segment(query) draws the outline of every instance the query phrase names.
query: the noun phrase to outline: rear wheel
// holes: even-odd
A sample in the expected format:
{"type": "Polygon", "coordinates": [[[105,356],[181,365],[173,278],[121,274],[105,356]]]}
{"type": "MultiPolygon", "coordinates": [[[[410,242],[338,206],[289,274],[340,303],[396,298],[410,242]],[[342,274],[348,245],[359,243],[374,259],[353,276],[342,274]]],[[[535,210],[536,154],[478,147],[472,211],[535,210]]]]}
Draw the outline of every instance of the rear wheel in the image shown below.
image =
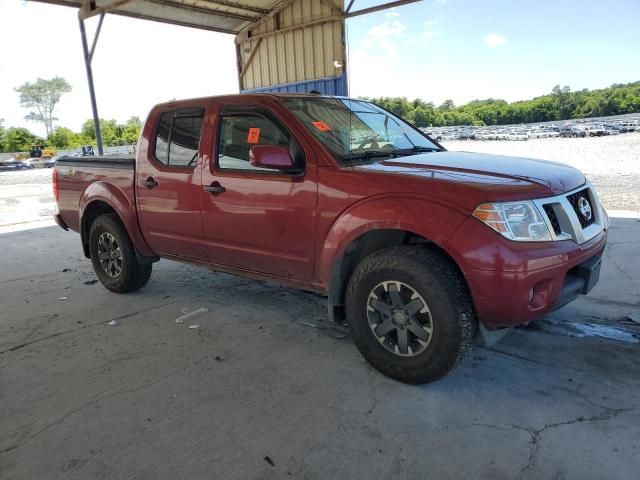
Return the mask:
{"type": "Polygon", "coordinates": [[[398,381],[413,384],[427,383],[441,378],[458,365],[470,348],[476,328],[476,320],[467,289],[458,272],[449,259],[437,252],[423,248],[404,246],[382,250],[366,258],[358,265],[349,282],[346,297],[347,314],[355,344],[365,359],[380,372],[398,381]]]}
{"type": "Polygon", "coordinates": [[[126,231],[115,214],[105,214],[95,219],[90,229],[89,240],[90,255],[94,270],[99,280],[107,289],[119,293],[123,293],[140,289],[149,281],[152,271],[152,264],[140,264],[137,260],[134,247],[126,231]]]}

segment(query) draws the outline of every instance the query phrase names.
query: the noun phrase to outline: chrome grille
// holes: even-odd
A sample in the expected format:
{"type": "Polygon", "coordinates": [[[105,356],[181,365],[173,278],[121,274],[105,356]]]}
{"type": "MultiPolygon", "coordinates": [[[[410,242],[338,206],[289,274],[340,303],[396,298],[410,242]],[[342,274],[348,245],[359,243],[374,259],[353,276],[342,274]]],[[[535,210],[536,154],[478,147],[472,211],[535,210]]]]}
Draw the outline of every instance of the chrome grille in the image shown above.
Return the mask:
{"type": "Polygon", "coordinates": [[[573,208],[583,229],[591,225],[595,222],[595,210],[589,194],[589,187],[567,196],[567,199],[573,208]],[[588,208],[589,215],[584,215],[580,203],[585,201],[588,208]]]}
{"type": "Polygon", "coordinates": [[[587,185],[561,195],[547,198],[532,200],[544,218],[553,240],[567,240],[571,239],[580,244],[584,243],[597,235],[604,229],[608,228],[606,217],[599,202],[596,192],[588,182],[587,185]],[[589,219],[584,213],[590,210],[592,215],[589,219]]]}
{"type": "Polygon", "coordinates": [[[562,232],[557,216],[555,212],[552,204],[545,204],[543,207],[546,214],[551,224],[553,230],[556,235],[560,235],[562,232]]]}

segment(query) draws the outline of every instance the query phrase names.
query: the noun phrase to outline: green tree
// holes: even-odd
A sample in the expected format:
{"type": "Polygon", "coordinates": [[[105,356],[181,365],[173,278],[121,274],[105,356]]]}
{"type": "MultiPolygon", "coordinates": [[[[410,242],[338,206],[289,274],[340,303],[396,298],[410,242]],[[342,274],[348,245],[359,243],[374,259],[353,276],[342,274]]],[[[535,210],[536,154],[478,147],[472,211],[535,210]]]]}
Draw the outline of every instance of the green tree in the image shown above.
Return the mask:
{"type": "Polygon", "coordinates": [[[557,84],[549,95],[545,95],[528,100],[509,103],[499,99],[474,100],[464,105],[456,107],[452,100],[447,100],[437,108],[421,99],[409,100],[403,97],[390,98],[386,97],[370,99],[375,103],[387,109],[418,126],[464,125],[498,125],[537,122],[610,115],[640,112],[640,82],[625,84],[615,84],[608,88],[589,91],[585,89],[573,93],[568,86],[561,87],[557,84]]]}
{"type": "Polygon", "coordinates": [[[142,128],[142,122],[139,117],[133,115],[126,123],[122,131],[122,137],[121,135],[122,144],[135,144],[139,138],[140,132],[142,128]]]}
{"type": "Polygon", "coordinates": [[[5,152],[5,136],[4,119],[0,119],[0,152],[5,152]]]}
{"type": "Polygon", "coordinates": [[[455,107],[454,101],[450,99],[446,99],[438,108],[439,110],[446,111],[450,111],[454,109],[455,107]]]}
{"type": "Polygon", "coordinates": [[[63,94],[70,92],[72,88],[70,84],[63,78],[59,77],[55,77],[51,79],[45,79],[39,78],[33,83],[27,82],[15,89],[19,94],[21,106],[25,108],[36,108],[24,117],[28,120],[42,123],[45,127],[47,138],[53,131],[53,122],[58,119],[53,116],[54,109],[59,102],[63,94]]]}
{"type": "MultiPolygon", "coordinates": [[[[122,144],[122,133],[124,129],[122,125],[118,125],[117,121],[113,119],[111,120],[100,119],[101,134],[104,147],[105,146],[116,146],[122,144]]],[[[83,123],[80,135],[86,144],[91,144],[95,146],[96,138],[95,134],[94,123],[91,118],[83,123]]]]}
{"type": "Polygon", "coordinates": [[[48,138],[48,143],[52,146],[54,146],[59,149],[68,149],[77,148],[85,144],[80,135],[65,127],[57,127],[48,138]]]}
{"type": "MultiPolygon", "coordinates": [[[[128,145],[136,143],[140,134],[142,127],[142,122],[139,117],[133,116],[124,124],[120,124],[115,120],[110,120],[100,119],[101,133],[104,146],[128,145]]],[[[89,119],[83,123],[80,134],[80,137],[84,140],[85,144],[91,144],[95,145],[96,138],[93,120],[89,119]]]]}
{"type": "Polygon", "coordinates": [[[38,137],[25,128],[17,127],[11,127],[6,130],[4,136],[4,152],[19,152],[28,150],[31,144],[44,144],[44,140],[38,137]]]}

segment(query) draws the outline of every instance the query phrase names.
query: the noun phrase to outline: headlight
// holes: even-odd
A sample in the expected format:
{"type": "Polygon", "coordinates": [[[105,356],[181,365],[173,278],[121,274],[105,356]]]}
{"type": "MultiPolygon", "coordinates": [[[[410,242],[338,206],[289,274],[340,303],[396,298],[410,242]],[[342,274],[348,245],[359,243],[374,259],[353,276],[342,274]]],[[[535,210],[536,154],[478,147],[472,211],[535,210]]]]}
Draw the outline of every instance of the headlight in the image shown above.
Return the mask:
{"type": "Polygon", "coordinates": [[[477,218],[490,227],[508,239],[515,241],[552,241],[551,235],[547,226],[540,213],[532,202],[528,201],[517,201],[519,202],[491,203],[484,203],[478,206],[472,215],[477,218]]]}

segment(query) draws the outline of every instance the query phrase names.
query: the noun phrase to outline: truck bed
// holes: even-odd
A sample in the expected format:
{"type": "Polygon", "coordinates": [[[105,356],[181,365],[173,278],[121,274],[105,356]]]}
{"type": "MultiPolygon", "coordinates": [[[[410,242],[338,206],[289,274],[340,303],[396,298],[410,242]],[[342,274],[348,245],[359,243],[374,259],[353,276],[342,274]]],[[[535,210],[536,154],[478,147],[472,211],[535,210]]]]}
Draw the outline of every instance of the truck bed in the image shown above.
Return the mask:
{"type": "Polygon", "coordinates": [[[80,218],[79,213],[83,210],[86,201],[90,196],[92,200],[117,198],[120,203],[126,203],[133,207],[131,212],[135,212],[135,191],[134,187],[135,169],[135,156],[130,156],[116,155],[112,156],[70,157],[62,157],[56,162],[55,169],[58,179],[58,205],[60,217],[70,229],[76,231],[80,231],[80,218]]]}
{"type": "Polygon", "coordinates": [[[92,168],[110,168],[114,167],[135,169],[135,155],[130,155],[93,156],[80,157],[76,156],[65,156],[58,159],[56,163],[58,165],[70,166],[71,165],[92,168]]]}

